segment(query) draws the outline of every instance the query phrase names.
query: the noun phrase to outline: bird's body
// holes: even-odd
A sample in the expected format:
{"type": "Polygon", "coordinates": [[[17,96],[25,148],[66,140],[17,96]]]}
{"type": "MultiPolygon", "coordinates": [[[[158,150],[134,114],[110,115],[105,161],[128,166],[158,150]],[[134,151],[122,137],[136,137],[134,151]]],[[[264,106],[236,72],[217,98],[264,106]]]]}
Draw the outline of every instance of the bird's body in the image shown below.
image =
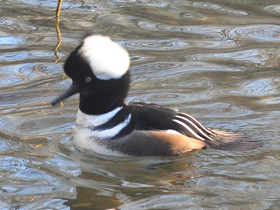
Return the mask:
{"type": "Polygon", "coordinates": [[[128,91],[130,82],[129,69],[129,56],[125,49],[124,49],[108,37],[97,35],[89,35],[84,38],[82,43],[73,51],[66,61],[64,68],[65,72],[73,81],[71,88],[63,95],[53,102],[54,104],[76,93],[80,93],[80,100],[76,123],[74,138],[76,145],[81,148],[88,149],[100,154],[113,156],[130,155],[150,156],[159,155],[172,155],[208,147],[212,147],[224,149],[237,148],[243,149],[252,147],[253,144],[244,143],[244,135],[230,132],[208,129],[188,114],[159,106],[160,105],[145,103],[128,103],[124,101],[128,91]]]}

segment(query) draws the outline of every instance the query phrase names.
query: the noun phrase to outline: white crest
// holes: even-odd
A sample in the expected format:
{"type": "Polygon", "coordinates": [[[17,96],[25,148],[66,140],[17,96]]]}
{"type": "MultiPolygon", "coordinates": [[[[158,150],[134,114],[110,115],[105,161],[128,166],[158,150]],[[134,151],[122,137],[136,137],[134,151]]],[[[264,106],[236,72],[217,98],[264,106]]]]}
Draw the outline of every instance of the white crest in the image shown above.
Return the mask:
{"type": "Polygon", "coordinates": [[[85,38],[79,52],[88,62],[95,76],[99,79],[105,80],[112,79],[116,79],[121,77],[129,70],[130,60],[128,52],[125,49],[115,42],[114,42],[108,37],[103,36],[99,35],[93,35],[85,38]]]}

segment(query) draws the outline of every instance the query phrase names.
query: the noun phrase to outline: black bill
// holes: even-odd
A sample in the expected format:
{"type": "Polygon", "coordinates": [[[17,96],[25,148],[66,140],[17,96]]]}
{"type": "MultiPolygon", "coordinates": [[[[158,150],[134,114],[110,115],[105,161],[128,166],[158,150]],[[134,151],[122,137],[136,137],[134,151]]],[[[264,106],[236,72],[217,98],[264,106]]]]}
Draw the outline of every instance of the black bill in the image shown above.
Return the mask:
{"type": "Polygon", "coordinates": [[[73,84],[72,84],[64,93],[51,102],[52,107],[53,106],[67,98],[77,93],[78,93],[77,87],[73,84]]]}

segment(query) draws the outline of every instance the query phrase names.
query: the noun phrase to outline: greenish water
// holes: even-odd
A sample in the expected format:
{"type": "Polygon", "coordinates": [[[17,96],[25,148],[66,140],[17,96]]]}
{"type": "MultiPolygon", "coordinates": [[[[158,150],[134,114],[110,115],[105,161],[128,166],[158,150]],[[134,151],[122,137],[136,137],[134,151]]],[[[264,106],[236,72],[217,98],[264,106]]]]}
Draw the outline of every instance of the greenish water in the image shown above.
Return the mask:
{"type": "Polygon", "coordinates": [[[220,0],[212,1],[136,1],[102,1],[86,0],[82,1],[64,0],[59,23],[61,34],[61,44],[57,53],[55,50],[58,40],[55,12],[57,1],[27,0],[2,0],[0,4],[0,179],[0,209],[106,209],[110,208],[131,209],[279,209],[280,203],[280,137],[279,119],[280,115],[280,0],[259,1],[261,0],[247,1],[220,0]],[[253,138],[263,142],[264,146],[253,151],[241,152],[220,151],[211,149],[189,153],[174,157],[145,157],[117,158],[93,157],[76,151],[71,139],[76,115],[78,99],[74,97],[66,101],[63,108],[51,107],[50,102],[67,88],[70,82],[63,74],[63,63],[67,56],[77,45],[85,33],[91,31],[109,35],[128,50],[132,59],[131,74],[133,80],[128,100],[147,101],[188,112],[208,127],[242,132],[253,138]]]}

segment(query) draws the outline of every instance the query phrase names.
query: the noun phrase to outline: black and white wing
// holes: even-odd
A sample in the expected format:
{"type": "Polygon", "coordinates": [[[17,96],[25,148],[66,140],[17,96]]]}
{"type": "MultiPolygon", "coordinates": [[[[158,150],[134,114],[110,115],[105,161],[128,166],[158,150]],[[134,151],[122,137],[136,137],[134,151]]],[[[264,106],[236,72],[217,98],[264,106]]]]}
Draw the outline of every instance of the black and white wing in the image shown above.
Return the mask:
{"type": "Polygon", "coordinates": [[[219,149],[232,150],[243,150],[252,149],[261,146],[261,143],[257,141],[248,139],[245,135],[238,133],[231,132],[227,131],[217,130],[218,129],[213,130],[205,127],[197,120],[193,117],[185,113],[161,107],[161,106],[154,104],[139,103],[135,103],[131,105],[131,110],[132,115],[131,126],[139,130],[160,130],[172,133],[176,133],[200,140],[205,142],[208,146],[219,149]]]}

